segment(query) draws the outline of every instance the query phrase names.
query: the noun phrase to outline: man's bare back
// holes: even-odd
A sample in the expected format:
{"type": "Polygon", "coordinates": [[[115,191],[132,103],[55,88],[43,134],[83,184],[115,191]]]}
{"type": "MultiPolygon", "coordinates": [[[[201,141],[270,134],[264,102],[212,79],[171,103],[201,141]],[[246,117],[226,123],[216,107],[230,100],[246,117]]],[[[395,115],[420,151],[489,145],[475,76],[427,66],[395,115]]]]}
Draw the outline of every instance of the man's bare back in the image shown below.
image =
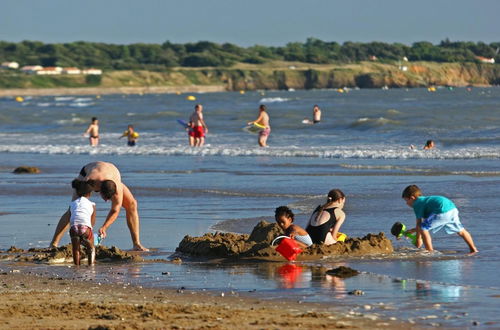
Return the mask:
{"type": "Polygon", "coordinates": [[[100,191],[100,183],[105,180],[109,180],[113,181],[116,185],[116,192],[117,196],[120,201],[124,198],[123,193],[123,184],[121,180],[121,176],[119,171],[114,164],[105,162],[94,162],[88,164],[84,166],[77,177],[78,181],[79,180],[85,181],[92,180],[96,182],[95,191],[100,191]]]}
{"type": "Polygon", "coordinates": [[[105,162],[94,162],[88,164],[83,167],[77,178],[79,180],[85,180],[83,181],[92,180],[101,181],[106,180],[110,180],[114,181],[117,186],[121,184],[121,176],[119,171],[114,164],[105,162]]]}

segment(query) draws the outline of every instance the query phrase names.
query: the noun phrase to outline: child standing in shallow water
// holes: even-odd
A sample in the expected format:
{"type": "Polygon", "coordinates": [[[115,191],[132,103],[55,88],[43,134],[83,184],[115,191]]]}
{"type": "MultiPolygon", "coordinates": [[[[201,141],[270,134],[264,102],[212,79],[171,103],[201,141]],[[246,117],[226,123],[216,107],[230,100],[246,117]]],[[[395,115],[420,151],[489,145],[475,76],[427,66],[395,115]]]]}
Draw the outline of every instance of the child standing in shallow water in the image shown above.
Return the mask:
{"type": "Polygon", "coordinates": [[[78,197],[70,203],[70,235],[72,244],[73,260],[75,265],[80,265],[80,245],[83,244],[87,252],[88,264],[91,265],[95,263],[95,255],[94,238],[92,230],[95,223],[96,211],[95,203],[91,202],[88,198],[91,196],[92,188],[88,182],[75,179],[72,183],[72,186],[75,190],[78,197]]]}
{"type": "Polygon", "coordinates": [[[277,223],[287,236],[297,241],[301,246],[306,247],[312,245],[313,243],[308,233],[301,227],[297,225],[293,224],[294,218],[294,214],[287,206],[281,206],[275,209],[275,219],[277,223]]]}
{"type": "Polygon", "coordinates": [[[464,228],[459,219],[458,211],[454,203],[445,197],[441,196],[423,196],[419,187],[415,185],[410,185],[405,188],[401,196],[405,200],[406,204],[414,210],[416,217],[417,247],[422,247],[422,242],[428,251],[433,251],[432,240],[429,231],[436,232],[444,227],[447,234],[457,233],[465,241],[469,248],[471,253],[479,252],[474,244],[472,237],[468,231],[464,228]]]}
{"type": "Polygon", "coordinates": [[[131,147],[135,146],[136,144],[137,139],[139,138],[139,134],[135,131],[133,125],[128,125],[128,127],[127,131],[124,132],[120,138],[120,139],[126,136],[127,138],[127,145],[131,147]]]}
{"type": "Polygon", "coordinates": [[[98,117],[92,117],[92,119],[91,123],[88,127],[84,134],[84,136],[88,135],[89,137],[89,142],[91,146],[97,146],[99,142],[99,122],[97,118],[98,117]]]}

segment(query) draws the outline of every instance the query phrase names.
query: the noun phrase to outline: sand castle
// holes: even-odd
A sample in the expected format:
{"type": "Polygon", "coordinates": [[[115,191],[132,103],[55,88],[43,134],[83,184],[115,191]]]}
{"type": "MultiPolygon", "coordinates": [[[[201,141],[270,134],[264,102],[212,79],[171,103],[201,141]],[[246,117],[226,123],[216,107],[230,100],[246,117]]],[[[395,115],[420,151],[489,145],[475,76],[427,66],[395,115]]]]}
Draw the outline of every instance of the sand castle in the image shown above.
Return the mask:
{"type": "MultiPolygon", "coordinates": [[[[278,236],[283,235],[278,225],[264,221],[260,221],[254,228],[251,234],[218,233],[208,233],[200,237],[185,236],[175,251],[193,256],[197,256],[211,258],[218,258],[241,259],[239,258],[274,260],[284,260],[282,256],[270,245],[273,239],[278,236]]],[[[368,234],[361,238],[349,238],[344,242],[338,242],[331,246],[315,245],[307,248],[298,256],[297,260],[306,260],[319,259],[325,256],[358,256],[384,254],[389,254],[393,252],[393,247],[391,242],[382,231],[380,234],[368,234]]]]}

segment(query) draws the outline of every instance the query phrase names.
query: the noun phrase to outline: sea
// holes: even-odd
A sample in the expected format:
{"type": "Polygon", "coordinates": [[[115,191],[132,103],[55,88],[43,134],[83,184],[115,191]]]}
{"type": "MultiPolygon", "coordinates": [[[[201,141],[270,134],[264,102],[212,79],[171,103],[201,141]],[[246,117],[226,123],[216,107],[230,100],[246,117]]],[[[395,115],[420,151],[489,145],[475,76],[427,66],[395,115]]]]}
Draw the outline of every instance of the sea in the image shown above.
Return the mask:
{"type": "MultiPolygon", "coordinates": [[[[362,315],[374,319],[396,319],[423,326],[468,327],[500,327],[500,246],[498,242],[500,215],[500,88],[443,88],[432,91],[425,89],[367,89],[227,92],[219,93],[68,96],[40,96],[0,99],[0,249],[42,247],[48,246],[59,218],[68,207],[71,197],[70,183],[85,163],[96,161],[112,162],[120,169],[124,183],[128,185],[138,201],[140,215],[142,244],[152,249],[145,258],[168,261],[184,235],[197,236],[214,231],[248,233],[261,220],[274,221],[274,208],[285,204],[295,212],[297,224],[304,226],[312,210],[324,201],[329,190],[339,188],[346,194],[346,219],[341,231],[352,237],[382,232],[392,239],[395,251],[392,255],[359,257],[332,257],[306,262],[245,262],[223,263],[182,257],[183,263],[153,262],[137,264],[98,264],[94,268],[39,264],[30,265],[30,271],[73,277],[92,278],[100,281],[257,297],[262,299],[320,303],[342,313],[362,315]],[[390,233],[391,224],[400,221],[413,228],[416,217],[401,198],[401,191],[409,184],[417,184],[426,195],[443,195],[453,200],[459,209],[462,223],[471,234],[480,252],[471,256],[461,237],[440,232],[433,235],[434,253],[415,249],[407,240],[396,240],[390,233]],[[197,102],[203,104],[205,120],[209,129],[205,147],[189,148],[187,133],[177,120],[187,120],[197,102]],[[259,104],[267,105],[272,129],[267,148],[258,147],[257,136],[242,130],[246,123],[257,118],[259,104]],[[100,145],[92,148],[83,134],[94,115],[100,121],[100,145]],[[325,274],[325,270],[346,265],[361,272],[358,276],[342,279],[325,274]],[[131,123],[140,136],[136,147],[128,147],[121,135],[131,123]],[[39,167],[42,173],[34,175],[15,175],[12,170],[22,165],[39,167]],[[315,103],[322,109],[322,122],[314,125],[302,124],[303,119],[311,119],[315,103]],[[435,140],[436,149],[422,150],[428,139],[435,140]],[[355,289],[363,295],[351,295],[355,289]]],[[[126,250],[132,246],[123,211],[102,243],[126,250]]],[[[97,205],[97,224],[104,222],[109,206],[97,196],[92,196],[97,205]]],[[[67,234],[60,244],[70,242],[67,234]]],[[[17,267],[3,262],[0,267],[17,267]]]]}

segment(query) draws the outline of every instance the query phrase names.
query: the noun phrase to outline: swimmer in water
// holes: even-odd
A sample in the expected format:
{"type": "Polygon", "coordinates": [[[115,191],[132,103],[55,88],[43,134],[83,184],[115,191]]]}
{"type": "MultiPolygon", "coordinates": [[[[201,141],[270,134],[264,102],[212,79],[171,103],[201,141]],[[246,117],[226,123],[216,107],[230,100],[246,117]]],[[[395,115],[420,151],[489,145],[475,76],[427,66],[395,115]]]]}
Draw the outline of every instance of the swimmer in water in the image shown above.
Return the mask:
{"type": "Polygon", "coordinates": [[[92,119],[91,123],[88,127],[84,134],[84,136],[89,136],[89,142],[92,147],[97,146],[99,143],[99,122],[97,118],[98,117],[92,117],[92,119]]]}

